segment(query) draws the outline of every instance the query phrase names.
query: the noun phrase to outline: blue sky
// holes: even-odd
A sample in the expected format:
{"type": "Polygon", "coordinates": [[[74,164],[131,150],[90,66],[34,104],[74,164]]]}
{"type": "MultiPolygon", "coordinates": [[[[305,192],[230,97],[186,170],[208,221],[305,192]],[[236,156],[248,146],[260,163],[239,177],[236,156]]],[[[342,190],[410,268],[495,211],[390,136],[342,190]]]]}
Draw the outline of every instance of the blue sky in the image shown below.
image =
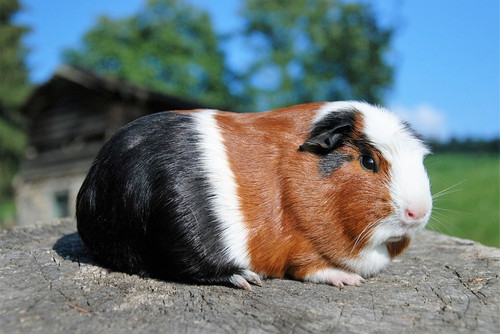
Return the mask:
{"type": "MultiPolygon", "coordinates": [[[[390,59],[396,67],[394,84],[386,99],[388,107],[403,116],[422,134],[440,139],[446,139],[452,136],[461,137],[491,138],[500,136],[499,35],[499,0],[363,0],[373,6],[378,17],[383,24],[397,23],[399,27],[394,39],[390,59]]],[[[62,49],[78,46],[84,33],[93,26],[100,15],[118,18],[131,15],[145,4],[145,0],[90,0],[80,1],[58,0],[21,0],[25,10],[16,17],[17,22],[30,26],[33,30],[24,41],[31,51],[28,58],[32,82],[39,83],[47,81],[60,64],[62,49]]],[[[208,11],[218,32],[224,33],[241,27],[241,21],[237,15],[241,0],[190,0],[191,3],[208,11]]],[[[228,61],[236,66],[244,53],[244,45],[237,41],[228,45],[228,61]]]]}

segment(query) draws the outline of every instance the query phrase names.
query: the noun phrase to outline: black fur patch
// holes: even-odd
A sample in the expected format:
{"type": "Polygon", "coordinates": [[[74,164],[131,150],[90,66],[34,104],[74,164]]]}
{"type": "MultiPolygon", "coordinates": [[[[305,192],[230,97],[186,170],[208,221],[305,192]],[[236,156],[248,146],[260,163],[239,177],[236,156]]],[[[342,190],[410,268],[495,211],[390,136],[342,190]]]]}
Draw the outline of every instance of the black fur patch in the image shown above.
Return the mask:
{"type": "Polygon", "coordinates": [[[347,162],[354,160],[353,156],[341,152],[333,151],[321,157],[319,164],[319,169],[323,177],[327,176],[331,174],[341,167],[341,165],[347,162]]]}
{"type": "Polygon", "coordinates": [[[314,124],[314,126],[311,130],[310,137],[314,137],[319,135],[343,124],[350,125],[351,132],[353,129],[356,115],[359,113],[356,109],[347,109],[345,110],[331,112],[326,116],[318,122],[314,124]]]}
{"type": "Polygon", "coordinates": [[[197,282],[227,282],[231,275],[240,273],[241,269],[234,266],[223,256],[224,246],[221,241],[220,225],[210,206],[209,184],[200,161],[201,152],[198,146],[198,135],[191,115],[170,113],[159,113],[144,117],[122,128],[101,150],[91,168],[80,190],[77,200],[77,226],[82,239],[95,255],[96,260],[113,269],[133,273],[147,272],[153,276],[167,279],[197,282]]]}
{"type": "Polygon", "coordinates": [[[309,139],[304,143],[313,142],[317,142],[317,137],[322,140],[326,137],[332,138],[331,145],[325,145],[316,149],[307,149],[307,146],[303,145],[299,149],[320,155],[319,170],[322,176],[326,176],[331,174],[336,170],[340,168],[342,164],[352,161],[355,157],[336,150],[348,143],[354,144],[352,137],[356,116],[359,112],[354,109],[347,109],[347,110],[332,112],[316,123],[311,131],[309,139]],[[332,132],[335,129],[339,130],[332,132]]]}

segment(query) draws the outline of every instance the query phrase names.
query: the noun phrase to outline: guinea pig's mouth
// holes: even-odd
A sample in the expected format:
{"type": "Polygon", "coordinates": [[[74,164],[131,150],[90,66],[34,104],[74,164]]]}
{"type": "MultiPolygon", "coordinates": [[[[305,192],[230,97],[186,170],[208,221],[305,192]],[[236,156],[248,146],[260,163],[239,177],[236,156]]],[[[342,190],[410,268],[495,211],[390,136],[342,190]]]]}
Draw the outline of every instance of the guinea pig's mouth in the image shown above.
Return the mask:
{"type": "Polygon", "coordinates": [[[385,241],[388,243],[396,242],[400,241],[406,237],[407,236],[394,236],[389,238],[385,241]]]}
{"type": "Polygon", "coordinates": [[[400,242],[406,239],[410,239],[421,229],[426,225],[426,221],[423,220],[410,223],[402,219],[398,219],[397,217],[391,217],[383,222],[377,227],[372,235],[372,239],[373,245],[379,245],[400,242]]]}
{"type": "Polygon", "coordinates": [[[419,225],[408,226],[408,224],[401,222],[402,227],[401,225],[399,229],[398,230],[400,231],[392,231],[391,235],[383,242],[387,243],[398,242],[406,238],[411,238],[421,226],[417,226],[419,225]]]}

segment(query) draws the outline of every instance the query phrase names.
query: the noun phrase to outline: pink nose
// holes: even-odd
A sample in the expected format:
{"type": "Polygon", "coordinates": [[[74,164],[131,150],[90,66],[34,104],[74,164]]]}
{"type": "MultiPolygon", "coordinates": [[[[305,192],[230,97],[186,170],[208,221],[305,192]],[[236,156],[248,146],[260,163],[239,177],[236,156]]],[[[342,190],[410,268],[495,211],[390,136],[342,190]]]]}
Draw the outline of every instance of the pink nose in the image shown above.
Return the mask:
{"type": "Polygon", "coordinates": [[[427,210],[422,208],[407,208],[405,211],[405,217],[408,222],[412,222],[424,218],[427,213],[427,210]]]}

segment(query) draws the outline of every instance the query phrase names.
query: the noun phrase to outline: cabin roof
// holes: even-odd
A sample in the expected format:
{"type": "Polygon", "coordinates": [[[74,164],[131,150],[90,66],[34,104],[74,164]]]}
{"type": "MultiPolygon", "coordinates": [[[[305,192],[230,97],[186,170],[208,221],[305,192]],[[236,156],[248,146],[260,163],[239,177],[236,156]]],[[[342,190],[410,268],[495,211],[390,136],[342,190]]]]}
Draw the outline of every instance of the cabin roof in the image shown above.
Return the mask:
{"type": "Polygon", "coordinates": [[[139,104],[158,105],[167,105],[174,109],[191,109],[204,107],[200,102],[189,100],[152,90],[132,84],[124,80],[114,79],[99,76],[87,70],[67,65],[62,65],[56,71],[52,77],[45,83],[36,88],[30,95],[22,106],[20,110],[28,116],[35,116],[38,112],[42,111],[55,95],[60,86],[70,83],[85,89],[97,92],[110,94],[119,99],[133,101],[139,104]]]}

